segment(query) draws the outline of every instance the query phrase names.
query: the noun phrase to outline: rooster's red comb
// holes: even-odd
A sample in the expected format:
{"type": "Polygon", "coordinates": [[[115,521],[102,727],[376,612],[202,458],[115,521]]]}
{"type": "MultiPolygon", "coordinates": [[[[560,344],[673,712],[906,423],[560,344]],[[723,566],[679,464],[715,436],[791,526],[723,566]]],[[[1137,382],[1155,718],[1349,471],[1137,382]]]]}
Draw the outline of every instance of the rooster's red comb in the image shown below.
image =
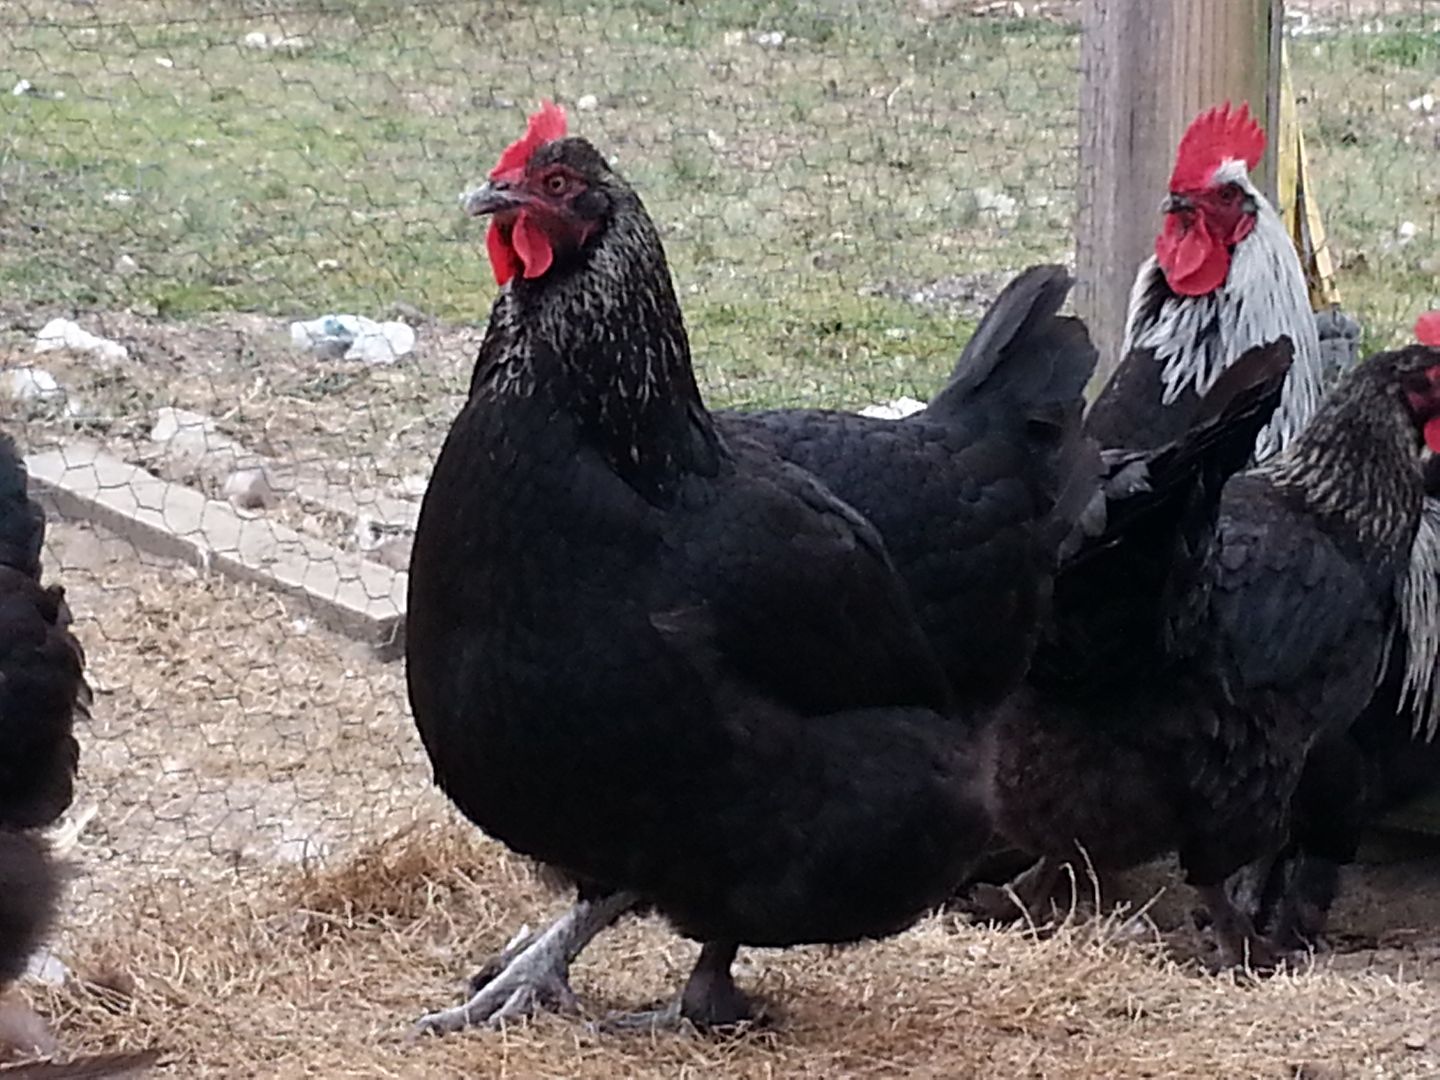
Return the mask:
{"type": "Polygon", "coordinates": [[[530,116],[525,134],[506,148],[488,176],[493,179],[510,172],[524,168],[536,149],[548,142],[565,136],[567,129],[566,115],[563,109],[546,99],[538,111],[530,116]]]}
{"type": "Polygon", "coordinates": [[[1265,132],[1251,116],[1246,103],[1242,103],[1238,110],[1232,110],[1228,101],[1223,105],[1204,111],[1190,124],[1179,144],[1175,165],[1170,182],[1170,191],[1195,191],[1208,186],[1216,168],[1228,159],[1244,160],[1248,172],[1259,164],[1266,146],[1265,132]]]}
{"type": "Polygon", "coordinates": [[[1421,345],[1440,347],[1440,311],[1433,311],[1422,315],[1418,318],[1414,332],[1417,340],[1421,345]]]}

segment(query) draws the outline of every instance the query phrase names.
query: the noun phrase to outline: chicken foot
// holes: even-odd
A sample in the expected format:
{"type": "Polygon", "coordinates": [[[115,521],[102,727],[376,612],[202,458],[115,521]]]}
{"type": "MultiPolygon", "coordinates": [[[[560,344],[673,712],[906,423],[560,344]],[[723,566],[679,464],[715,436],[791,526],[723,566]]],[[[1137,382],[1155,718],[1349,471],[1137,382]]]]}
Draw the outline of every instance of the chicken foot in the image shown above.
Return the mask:
{"type": "Polygon", "coordinates": [[[1219,952],[1221,965],[1225,967],[1247,967],[1258,972],[1270,971],[1277,967],[1284,957],[1284,952],[1257,932],[1249,916],[1235,906],[1224,883],[1195,887],[1211,918],[1211,926],[1219,952]]]}
{"type": "Polygon", "coordinates": [[[580,1005],[568,981],[569,967],[590,941],[640,900],[629,892],[614,892],[594,900],[580,900],[540,933],[511,943],[505,953],[513,953],[498,973],[484,981],[465,1004],[423,1015],[411,1030],[412,1039],[427,1033],[443,1034],[482,1024],[495,1027],[530,1017],[542,1009],[578,1013],[580,1005]]]}
{"type": "Polygon", "coordinates": [[[704,945],[679,998],[664,1008],[633,1013],[615,1014],[600,1021],[594,1026],[601,1031],[641,1030],[652,1032],[682,1029],[687,1023],[702,1030],[730,1028],[749,1020],[760,1019],[751,1001],[735,984],[731,969],[739,948],[733,942],[709,942],[704,945]]]}
{"type": "Polygon", "coordinates": [[[1052,858],[1042,857],[1015,877],[1008,886],[980,885],[972,889],[966,909],[974,917],[986,921],[1011,922],[1019,918],[1039,921],[1048,915],[1048,908],[1064,864],[1052,858]]]}

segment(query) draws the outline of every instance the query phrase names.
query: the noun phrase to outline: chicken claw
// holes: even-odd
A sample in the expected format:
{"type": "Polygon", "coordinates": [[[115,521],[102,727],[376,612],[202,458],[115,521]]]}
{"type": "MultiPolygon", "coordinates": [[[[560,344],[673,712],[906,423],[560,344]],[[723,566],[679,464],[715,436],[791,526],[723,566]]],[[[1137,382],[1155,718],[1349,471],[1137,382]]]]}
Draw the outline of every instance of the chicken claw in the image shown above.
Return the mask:
{"type": "Polygon", "coordinates": [[[426,1034],[442,1034],[480,1025],[499,1027],[530,1017],[543,1009],[564,1012],[579,1012],[579,1003],[568,981],[569,966],[586,945],[616,918],[639,901],[632,893],[616,892],[593,901],[581,900],[536,936],[530,939],[521,934],[501,955],[502,962],[511,954],[503,969],[483,983],[464,1004],[424,1015],[413,1027],[409,1036],[411,1041],[426,1034]]]}

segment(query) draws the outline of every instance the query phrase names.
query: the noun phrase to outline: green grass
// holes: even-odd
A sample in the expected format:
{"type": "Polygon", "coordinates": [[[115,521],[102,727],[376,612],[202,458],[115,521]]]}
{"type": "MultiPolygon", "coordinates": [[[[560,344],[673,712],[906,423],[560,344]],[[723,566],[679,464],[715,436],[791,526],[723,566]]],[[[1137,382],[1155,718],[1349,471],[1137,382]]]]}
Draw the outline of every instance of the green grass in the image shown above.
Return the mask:
{"type": "MultiPolygon", "coordinates": [[[[0,287],[10,308],[131,309],[177,320],[232,309],[289,317],[339,309],[381,314],[400,301],[447,321],[482,321],[493,293],[478,225],[459,215],[454,198],[523,127],[524,112],[543,94],[571,105],[572,125],[612,154],[661,223],[706,379],[727,399],[763,403],[800,399],[847,402],[933,388],[969,329],[967,318],[895,299],[939,278],[995,275],[1070,252],[1073,211],[1077,33],[1053,22],[953,17],[922,23],[911,0],[721,0],[717,2],[520,0],[405,5],[395,0],[112,1],[86,8],[55,0],[21,0],[0,8],[0,90],[22,77],[64,99],[0,95],[0,287]],[[304,51],[245,49],[238,41],[253,30],[305,37],[304,51]],[[780,48],[756,43],[759,32],[786,34],[780,48]],[[587,93],[599,98],[594,112],[572,108],[587,93]],[[140,273],[117,272],[119,257],[134,259],[140,273]]],[[[1348,263],[1341,287],[1379,340],[1393,337],[1433,295],[1435,156],[1403,101],[1435,87],[1436,35],[1391,20],[1387,33],[1303,39],[1294,49],[1320,192],[1333,237],[1348,263]],[[1415,221],[1421,235],[1403,249],[1386,244],[1401,220],[1415,221]]]]}
{"type": "Polygon", "coordinates": [[[928,391],[947,369],[968,321],[874,294],[1065,255],[1068,239],[1074,35],[1042,23],[1013,29],[960,19],[922,25],[899,3],[771,2],[585,4],[559,0],[503,4],[300,3],[269,19],[270,6],[114,2],[88,27],[72,5],[54,5],[65,25],[47,25],[35,6],[23,6],[0,51],[0,84],[23,77],[64,99],[0,96],[0,283],[13,305],[135,309],[175,319],[231,309],[288,316],[334,308],[377,312],[401,300],[445,320],[483,320],[492,292],[478,226],[459,215],[454,198],[523,127],[524,111],[545,94],[572,105],[572,125],[602,144],[641,191],[665,234],[700,358],[723,393],[754,401],[928,391]],[[303,35],[313,46],[296,54],[239,48],[238,39],[255,30],[303,35]],[[976,208],[979,187],[1018,199],[1014,213],[1000,218],[976,208]],[[752,40],[762,30],[787,35],[779,49],[752,40]],[[573,109],[587,92],[601,101],[592,113],[573,109]],[[114,271],[122,254],[138,263],[140,274],[114,271]]]}
{"type": "Polygon", "coordinates": [[[1293,41],[1291,57],[1319,197],[1331,242],[1342,264],[1338,279],[1345,307],[1358,315],[1365,327],[1364,348],[1387,347],[1408,338],[1417,313],[1440,304],[1440,223],[1436,212],[1440,191],[1436,137],[1440,116],[1410,110],[1407,103],[1427,92],[1440,93],[1440,35],[1433,17],[1391,15],[1380,32],[1345,32],[1293,41]],[[1414,240],[1400,244],[1398,230],[1407,221],[1417,228],[1414,240]]]}

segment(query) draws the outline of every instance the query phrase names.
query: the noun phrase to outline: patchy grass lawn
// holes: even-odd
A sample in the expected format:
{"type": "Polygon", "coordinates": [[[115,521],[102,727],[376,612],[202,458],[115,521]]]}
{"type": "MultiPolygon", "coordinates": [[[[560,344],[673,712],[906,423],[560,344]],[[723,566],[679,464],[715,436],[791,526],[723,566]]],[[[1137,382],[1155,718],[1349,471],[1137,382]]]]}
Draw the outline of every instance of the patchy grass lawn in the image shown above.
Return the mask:
{"type": "MultiPolygon", "coordinates": [[[[980,304],[1020,265],[1069,256],[1073,196],[1078,34],[1071,21],[969,17],[966,5],[897,0],[727,0],[707,5],[520,0],[493,3],[113,1],[87,8],[51,0],[18,0],[1,11],[0,84],[29,79],[39,96],[0,96],[0,278],[8,303],[26,310],[126,308],[168,320],[227,310],[295,317],[337,308],[383,313],[402,303],[443,321],[483,320],[492,290],[475,225],[457,213],[455,194],[487,168],[542,94],[570,105],[574,126],[615,157],[663,225],[705,375],[724,400],[761,404],[800,400],[845,403],[932,388],[980,304]],[[295,47],[246,47],[247,34],[296,39],[295,47]],[[913,295],[959,302],[917,305],[913,295]]],[[[1433,296],[1436,256],[1435,116],[1405,104],[1440,88],[1435,13],[1338,24],[1327,14],[1291,43],[1323,201],[1344,267],[1343,287],[1378,341],[1393,338],[1433,296]]]]}
{"type": "Polygon", "coordinates": [[[170,320],[235,309],[292,317],[337,308],[381,313],[400,301],[444,321],[483,320],[492,291],[477,225],[458,214],[455,197],[523,127],[525,111],[545,94],[569,104],[573,125],[615,157],[662,225],[706,375],[727,399],[856,401],[929,389],[944,372],[976,309],[1014,266],[1067,256],[1073,173],[1075,32],[1064,25],[947,18],[922,24],[900,4],[661,3],[302,4],[272,18],[263,4],[230,7],[120,0],[94,9],[93,25],[71,5],[27,0],[0,13],[11,38],[0,50],[0,83],[28,78],[42,96],[0,97],[1,277],[9,302],[27,308],[131,309],[170,320]],[[240,40],[252,32],[303,38],[300,50],[246,48],[240,40]],[[905,298],[938,280],[960,303],[934,308],[905,298]]]}

